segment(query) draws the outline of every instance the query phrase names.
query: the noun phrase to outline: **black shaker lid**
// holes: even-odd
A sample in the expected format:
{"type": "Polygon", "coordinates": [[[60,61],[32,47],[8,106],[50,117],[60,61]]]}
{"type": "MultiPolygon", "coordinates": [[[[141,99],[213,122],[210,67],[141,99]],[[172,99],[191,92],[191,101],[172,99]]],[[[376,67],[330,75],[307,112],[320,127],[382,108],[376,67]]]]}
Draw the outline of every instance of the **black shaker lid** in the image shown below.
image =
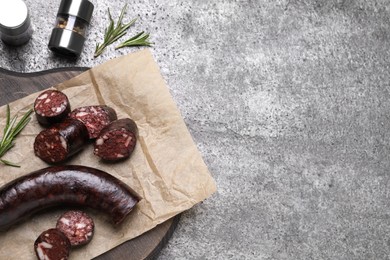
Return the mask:
{"type": "Polygon", "coordinates": [[[90,1],[86,0],[62,0],[59,7],[58,12],[58,14],[67,15],[72,15],[80,18],[84,20],[88,23],[90,22],[94,8],[94,6],[90,1]]]}

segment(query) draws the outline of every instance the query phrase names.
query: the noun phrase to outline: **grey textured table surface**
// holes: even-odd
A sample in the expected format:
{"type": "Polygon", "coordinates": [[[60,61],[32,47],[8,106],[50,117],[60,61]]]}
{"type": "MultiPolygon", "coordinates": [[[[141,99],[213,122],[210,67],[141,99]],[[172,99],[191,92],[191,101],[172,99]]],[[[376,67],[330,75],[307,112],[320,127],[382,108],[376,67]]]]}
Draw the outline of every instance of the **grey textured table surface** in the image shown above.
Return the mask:
{"type": "MultiPolygon", "coordinates": [[[[236,0],[160,1],[129,1],[127,18],[140,17],[130,34],[143,30],[150,32],[154,46],[151,50],[194,139],[218,185],[218,192],[204,202],[185,212],[174,235],[160,255],[160,259],[390,259],[390,52],[390,9],[388,1],[311,0],[241,1],[236,0]]],[[[32,40],[26,45],[16,49],[7,47],[0,43],[0,67],[16,71],[27,72],[67,66],[92,66],[138,49],[107,50],[100,58],[93,59],[94,44],[101,39],[107,20],[107,6],[116,18],[125,1],[93,1],[96,7],[83,54],[76,63],[54,57],[46,47],[60,1],[27,0],[35,30],[32,40]]]]}

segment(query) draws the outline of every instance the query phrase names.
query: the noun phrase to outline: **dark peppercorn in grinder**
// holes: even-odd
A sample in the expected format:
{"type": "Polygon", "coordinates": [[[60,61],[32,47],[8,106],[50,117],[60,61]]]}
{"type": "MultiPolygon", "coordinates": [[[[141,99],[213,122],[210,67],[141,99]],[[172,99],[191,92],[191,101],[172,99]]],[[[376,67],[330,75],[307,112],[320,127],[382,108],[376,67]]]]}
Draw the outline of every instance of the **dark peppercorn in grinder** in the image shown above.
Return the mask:
{"type": "Polygon", "coordinates": [[[78,58],[82,51],[87,31],[92,15],[94,7],[92,3],[87,0],[62,0],[59,7],[55,27],[52,31],[51,37],[48,45],[49,49],[55,53],[72,58],[78,58]]]}

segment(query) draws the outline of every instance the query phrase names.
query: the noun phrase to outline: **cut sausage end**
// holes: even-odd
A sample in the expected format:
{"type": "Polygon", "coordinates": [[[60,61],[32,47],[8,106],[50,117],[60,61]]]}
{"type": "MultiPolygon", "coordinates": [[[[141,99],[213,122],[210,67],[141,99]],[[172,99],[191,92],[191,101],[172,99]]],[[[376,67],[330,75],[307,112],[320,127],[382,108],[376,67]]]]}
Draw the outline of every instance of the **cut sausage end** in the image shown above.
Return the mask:
{"type": "Polygon", "coordinates": [[[58,220],[57,223],[56,228],[65,234],[65,235],[69,240],[72,247],[76,247],[84,245],[90,242],[93,236],[94,232],[94,224],[93,220],[89,215],[84,212],[80,211],[73,210],[65,212],[58,220]]]}
{"type": "Polygon", "coordinates": [[[88,132],[84,124],[77,120],[68,118],[61,123],[56,124],[40,132],[36,137],[34,143],[34,149],[35,155],[44,161],[50,164],[53,164],[65,161],[65,160],[82,149],[88,140],[88,132]]]}
{"type": "Polygon", "coordinates": [[[98,137],[95,142],[94,149],[94,154],[104,160],[109,161],[117,161],[125,159],[129,157],[132,153],[135,147],[136,143],[136,138],[137,128],[134,121],[128,118],[115,120],[103,129],[98,137]]]}
{"type": "Polygon", "coordinates": [[[67,97],[63,92],[56,90],[51,89],[43,92],[37,97],[34,103],[34,109],[38,122],[43,125],[46,126],[60,122],[67,117],[71,110],[69,101],[67,97]]]}
{"type": "Polygon", "coordinates": [[[68,153],[67,144],[65,140],[57,130],[53,129],[46,129],[39,133],[35,139],[34,146],[34,151],[36,155],[44,161],[48,163],[55,163],[64,161],[67,157],[68,153]]]}
{"type": "Polygon", "coordinates": [[[129,157],[133,151],[135,146],[136,140],[135,135],[129,132],[125,129],[120,129],[118,130],[112,130],[106,133],[105,134],[105,138],[98,138],[95,143],[94,154],[101,158],[105,160],[112,161],[120,160],[129,157]],[[126,137],[123,136],[126,135],[126,137]]]}

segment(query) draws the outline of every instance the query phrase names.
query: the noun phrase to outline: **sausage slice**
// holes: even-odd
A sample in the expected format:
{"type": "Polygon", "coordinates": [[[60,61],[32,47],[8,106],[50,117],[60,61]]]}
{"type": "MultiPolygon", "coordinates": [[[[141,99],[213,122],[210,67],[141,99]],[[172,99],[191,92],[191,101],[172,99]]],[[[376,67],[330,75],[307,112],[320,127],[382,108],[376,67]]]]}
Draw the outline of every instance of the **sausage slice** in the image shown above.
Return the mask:
{"type": "Polygon", "coordinates": [[[60,122],[67,117],[71,110],[70,103],[66,95],[62,91],[54,90],[50,89],[43,92],[37,97],[34,103],[34,109],[36,117],[39,123],[45,126],[60,122]]]}
{"type": "Polygon", "coordinates": [[[111,122],[117,119],[116,113],[114,109],[108,106],[104,105],[98,105],[94,106],[87,106],[76,108],[68,115],[72,118],[79,120],[84,123],[88,130],[90,140],[91,139],[95,139],[99,134],[102,129],[111,122]]]}
{"type": "Polygon", "coordinates": [[[64,260],[68,259],[71,247],[70,241],[62,232],[57,229],[52,228],[45,231],[41,233],[39,237],[35,240],[34,247],[35,253],[39,260],[64,260]]]}
{"type": "Polygon", "coordinates": [[[94,146],[94,154],[103,159],[109,161],[116,161],[124,159],[129,157],[133,151],[135,147],[136,143],[136,136],[138,131],[135,122],[129,118],[124,118],[111,122],[107,127],[103,128],[100,134],[96,140],[94,146]]]}
{"type": "Polygon", "coordinates": [[[56,228],[62,232],[68,238],[70,242],[72,247],[76,247],[79,246],[84,245],[90,242],[93,236],[94,232],[94,224],[93,220],[89,215],[84,212],[75,210],[71,210],[64,213],[57,221],[56,228]]]}

